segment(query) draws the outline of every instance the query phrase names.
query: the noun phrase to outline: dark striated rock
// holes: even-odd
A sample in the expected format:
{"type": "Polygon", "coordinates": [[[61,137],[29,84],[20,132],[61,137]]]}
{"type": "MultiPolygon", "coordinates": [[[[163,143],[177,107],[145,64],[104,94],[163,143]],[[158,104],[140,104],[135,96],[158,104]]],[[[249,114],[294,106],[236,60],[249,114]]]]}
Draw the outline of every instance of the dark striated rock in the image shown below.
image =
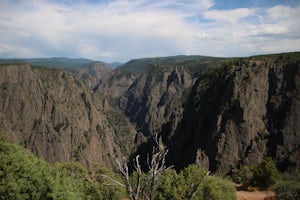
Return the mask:
{"type": "Polygon", "coordinates": [[[190,88],[192,84],[192,79],[190,74],[183,67],[176,67],[168,68],[157,65],[151,65],[149,69],[138,78],[130,87],[121,100],[125,114],[136,126],[138,131],[142,132],[146,136],[154,135],[154,134],[162,132],[163,125],[167,123],[176,116],[178,121],[182,113],[182,103],[187,95],[187,92],[190,88]]]}
{"type": "Polygon", "coordinates": [[[0,66],[0,118],[1,126],[10,138],[29,149],[38,156],[43,158],[51,163],[58,162],[64,162],[72,160],[77,160],[88,167],[92,167],[95,162],[99,162],[109,167],[113,167],[116,158],[126,156],[132,151],[135,131],[121,113],[111,108],[105,99],[87,89],[80,80],[69,74],[61,70],[37,68],[31,68],[27,65],[0,66]]]}
{"type": "Polygon", "coordinates": [[[276,56],[272,57],[245,59],[236,64],[231,64],[215,70],[200,77],[194,86],[185,109],[183,118],[170,144],[172,156],[171,161],[179,169],[191,163],[197,162],[201,166],[209,166],[210,170],[228,174],[236,166],[254,164],[269,156],[277,160],[280,168],[295,167],[299,168],[300,124],[299,112],[300,112],[299,94],[300,84],[300,63],[299,59],[291,61],[281,60],[276,56]]]}

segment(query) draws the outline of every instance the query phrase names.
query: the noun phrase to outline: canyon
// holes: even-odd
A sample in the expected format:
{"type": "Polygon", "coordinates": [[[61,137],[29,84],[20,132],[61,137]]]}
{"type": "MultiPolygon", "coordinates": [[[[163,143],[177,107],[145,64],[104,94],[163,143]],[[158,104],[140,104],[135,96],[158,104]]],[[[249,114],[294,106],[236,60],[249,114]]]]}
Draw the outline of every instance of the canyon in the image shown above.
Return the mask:
{"type": "Polygon", "coordinates": [[[90,168],[96,163],[100,163],[109,168],[115,168],[116,160],[124,157],[131,158],[140,153],[142,162],[146,164],[147,154],[151,152],[153,144],[151,138],[156,134],[160,136],[169,150],[167,157],[168,165],[173,165],[178,171],[192,163],[221,174],[229,174],[234,168],[258,163],[271,156],[277,163],[280,170],[299,169],[300,147],[300,52],[255,56],[244,58],[217,58],[201,56],[181,56],[150,58],[132,60],[114,69],[108,67],[103,63],[83,64],[90,68],[78,67],[70,69],[37,66],[32,63],[2,62],[0,69],[0,123],[1,131],[14,141],[40,157],[51,163],[75,160],[90,168]]]}

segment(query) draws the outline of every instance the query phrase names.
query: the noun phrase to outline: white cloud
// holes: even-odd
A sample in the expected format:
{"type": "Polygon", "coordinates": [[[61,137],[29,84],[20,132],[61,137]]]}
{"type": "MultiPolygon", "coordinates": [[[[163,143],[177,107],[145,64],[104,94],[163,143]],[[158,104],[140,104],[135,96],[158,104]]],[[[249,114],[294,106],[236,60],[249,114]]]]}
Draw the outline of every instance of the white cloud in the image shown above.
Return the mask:
{"type": "Polygon", "coordinates": [[[266,15],[267,13],[265,20],[276,20],[291,19],[292,16],[296,16],[299,15],[299,9],[296,9],[289,7],[281,5],[277,5],[279,6],[275,6],[266,10],[266,15]]]}
{"type": "Polygon", "coordinates": [[[248,17],[255,14],[256,10],[257,9],[249,8],[237,8],[239,9],[225,10],[211,10],[204,12],[203,16],[208,19],[213,20],[220,22],[228,22],[233,24],[237,23],[244,18],[248,17]]]}
{"type": "Polygon", "coordinates": [[[141,0],[137,1],[123,0],[108,1],[108,3],[89,4],[85,1],[75,4],[71,1],[67,4],[58,3],[54,1],[38,0],[16,1],[19,3],[12,3],[8,0],[0,1],[0,56],[21,57],[60,56],[83,57],[108,61],[120,60],[125,61],[131,58],[150,56],[161,56],[179,54],[197,54],[217,56],[235,56],[248,55],[253,52],[281,51],[281,47],[288,51],[299,50],[299,40],[294,38],[299,36],[300,12],[300,7],[293,8],[286,6],[276,6],[268,9],[254,8],[241,8],[229,10],[221,10],[211,9],[215,2],[211,0],[171,0],[159,1],[141,0]],[[278,41],[278,36],[286,38],[278,41]]]}
{"type": "Polygon", "coordinates": [[[0,46],[0,53],[5,53],[10,51],[10,47],[4,44],[3,44],[1,45],[0,46]]]}
{"type": "Polygon", "coordinates": [[[203,16],[207,19],[211,20],[210,26],[207,30],[212,40],[210,43],[212,47],[216,47],[214,51],[210,51],[215,55],[226,56],[235,56],[265,53],[271,53],[289,51],[300,51],[300,30],[298,24],[300,24],[300,7],[290,8],[292,7],[279,5],[277,6],[265,9],[257,8],[246,8],[227,10],[211,10],[204,12],[203,16]]]}

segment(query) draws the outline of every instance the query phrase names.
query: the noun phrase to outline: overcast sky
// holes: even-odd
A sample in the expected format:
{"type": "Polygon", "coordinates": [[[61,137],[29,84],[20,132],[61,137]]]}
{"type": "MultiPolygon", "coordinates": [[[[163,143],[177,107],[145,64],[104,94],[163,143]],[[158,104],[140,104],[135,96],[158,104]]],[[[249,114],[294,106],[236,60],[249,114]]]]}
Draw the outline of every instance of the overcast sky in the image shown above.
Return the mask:
{"type": "Polygon", "coordinates": [[[300,51],[300,0],[294,0],[76,0],[0,0],[0,58],[8,58],[17,57],[21,58],[54,57],[86,58],[108,62],[119,61],[124,62],[134,58],[177,55],[182,54],[188,55],[229,56],[247,56],[251,55],[295,51],[300,51]]]}

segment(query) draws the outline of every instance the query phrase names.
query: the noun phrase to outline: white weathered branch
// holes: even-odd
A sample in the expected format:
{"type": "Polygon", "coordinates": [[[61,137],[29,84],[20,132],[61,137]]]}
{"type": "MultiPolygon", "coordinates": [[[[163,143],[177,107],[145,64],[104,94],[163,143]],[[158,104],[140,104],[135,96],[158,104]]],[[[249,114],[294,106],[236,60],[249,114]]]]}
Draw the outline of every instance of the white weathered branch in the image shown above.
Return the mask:
{"type": "Polygon", "coordinates": [[[127,164],[125,159],[124,157],[121,161],[121,162],[117,160],[117,162],[119,169],[121,173],[121,174],[125,180],[126,182],[126,187],[128,194],[130,200],[137,200],[135,195],[134,194],[129,178],[129,172],[127,164]]]}
{"type": "Polygon", "coordinates": [[[155,187],[156,182],[161,174],[166,170],[172,167],[173,166],[167,167],[166,166],[166,161],[165,161],[168,150],[164,145],[161,140],[162,139],[157,137],[159,136],[156,134],[154,138],[154,140],[156,144],[156,146],[154,146],[152,150],[151,161],[148,154],[147,159],[147,163],[149,168],[150,176],[150,191],[149,198],[152,200],[154,197],[154,193],[155,187]]]}
{"type": "Polygon", "coordinates": [[[114,179],[109,176],[102,174],[100,175],[105,179],[109,179],[109,181],[113,182],[111,183],[106,183],[106,182],[102,184],[107,185],[118,185],[123,187],[126,188],[126,186],[122,183],[114,179]]]}
{"type": "Polygon", "coordinates": [[[120,172],[122,176],[125,181],[126,185],[123,184],[109,177],[108,179],[112,182],[126,188],[130,200],[137,200],[140,198],[150,200],[154,199],[154,190],[158,179],[161,174],[166,170],[173,167],[166,167],[166,157],[168,150],[163,144],[160,137],[159,139],[157,133],[154,137],[155,145],[152,150],[151,154],[151,158],[147,154],[147,163],[149,170],[148,181],[145,182],[143,186],[141,186],[142,170],[139,160],[140,155],[136,156],[133,161],[134,168],[137,173],[137,179],[134,191],[130,181],[128,166],[126,160],[124,157],[121,161],[117,160],[117,164],[120,172]],[[146,192],[146,188],[150,182],[150,190],[146,192]]]}

